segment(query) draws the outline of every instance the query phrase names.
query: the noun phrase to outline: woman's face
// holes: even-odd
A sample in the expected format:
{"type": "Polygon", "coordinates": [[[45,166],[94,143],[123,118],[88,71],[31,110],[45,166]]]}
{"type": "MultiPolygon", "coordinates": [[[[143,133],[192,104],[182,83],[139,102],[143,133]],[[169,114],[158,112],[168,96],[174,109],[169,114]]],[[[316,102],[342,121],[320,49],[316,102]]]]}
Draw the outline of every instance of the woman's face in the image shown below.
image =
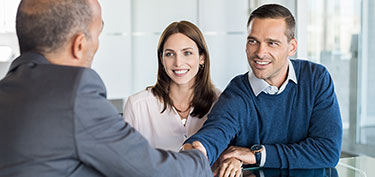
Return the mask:
{"type": "Polygon", "coordinates": [[[199,54],[199,50],[195,42],[185,35],[181,33],[177,33],[168,37],[163,47],[162,63],[167,74],[173,82],[170,84],[185,85],[190,86],[194,85],[195,81],[195,77],[199,70],[199,64],[204,64],[204,56],[199,54]]]}

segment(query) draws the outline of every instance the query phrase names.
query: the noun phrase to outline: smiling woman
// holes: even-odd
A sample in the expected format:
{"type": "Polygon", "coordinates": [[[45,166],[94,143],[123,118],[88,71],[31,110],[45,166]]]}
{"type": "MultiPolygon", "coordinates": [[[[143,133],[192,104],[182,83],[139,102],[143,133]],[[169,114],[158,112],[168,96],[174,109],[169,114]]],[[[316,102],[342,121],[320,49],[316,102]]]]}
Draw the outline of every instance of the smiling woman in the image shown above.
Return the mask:
{"type": "Polygon", "coordinates": [[[186,139],[198,131],[207,118],[205,118],[220,93],[219,89],[215,89],[211,81],[210,74],[210,58],[205,40],[199,28],[187,21],[173,22],[165,29],[160,38],[158,46],[158,72],[157,81],[155,85],[144,90],[129,97],[124,110],[124,118],[129,123],[146,137],[152,146],[158,148],[177,151],[186,139]]]}
{"type": "Polygon", "coordinates": [[[199,70],[199,65],[203,66],[204,62],[204,55],[200,55],[199,50],[195,42],[185,35],[181,33],[177,33],[170,36],[166,41],[164,45],[164,49],[162,58],[162,62],[165,70],[167,74],[173,81],[171,83],[171,87],[179,87],[185,85],[189,87],[193,87],[195,82],[195,77],[199,70]]]}

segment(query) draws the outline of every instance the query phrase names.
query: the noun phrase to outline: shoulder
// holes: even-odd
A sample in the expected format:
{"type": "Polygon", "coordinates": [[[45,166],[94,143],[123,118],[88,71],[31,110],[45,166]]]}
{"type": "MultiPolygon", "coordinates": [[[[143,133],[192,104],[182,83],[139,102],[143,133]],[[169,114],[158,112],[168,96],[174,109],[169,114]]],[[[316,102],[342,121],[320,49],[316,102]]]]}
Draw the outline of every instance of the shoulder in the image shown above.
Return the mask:
{"type": "Polygon", "coordinates": [[[215,87],[214,89],[213,87],[214,92],[216,97],[219,97],[221,95],[222,91],[219,89],[215,87]]]}
{"type": "Polygon", "coordinates": [[[316,63],[311,61],[299,59],[291,59],[291,61],[296,71],[307,70],[315,71],[315,72],[319,71],[323,71],[325,72],[327,70],[325,66],[321,64],[316,63]]]}
{"type": "Polygon", "coordinates": [[[89,68],[86,68],[76,67],[76,70],[80,71],[76,77],[76,81],[75,86],[76,84],[76,90],[79,92],[83,92],[93,94],[98,94],[98,95],[106,97],[106,89],[104,83],[99,75],[93,70],[89,68]]]}
{"type": "Polygon", "coordinates": [[[158,98],[153,94],[150,88],[143,90],[136,93],[128,97],[128,102],[134,105],[135,104],[142,104],[146,102],[158,102],[158,98]]]}
{"type": "Polygon", "coordinates": [[[246,104],[242,104],[250,99],[251,90],[248,79],[248,71],[247,73],[239,75],[233,78],[231,81],[221,94],[215,106],[216,107],[222,107],[222,106],[226,107],[239,108],[246,104]]]}
{"type": "Polygon", "coordinates": [[[235,76],[229,83],[226,87],[225,90],[233,88],[246,87],[244,86],[248,85],[248,72],[246,72],[246,73],[235,76]]]}
{"type": "Polygon", "coordinates": [[[324,65],[316,63],[311,61],[298,59],[294,59],[292,60],[293,66],[295,70],[296,75],[299,80],[304,79],[309,79],[309,80],[313,79],[313,80],[321,78],[329,75],[329,73],[327,69],[324,65]],[[311,78],[306,78],[306,77],[310,77],[311,78]]]}
{"type": "Polygon", "coordinates": [[[250,86],[248,78],[248,72],[245,73],[240,75],[239,75],[233,78],[224,90],[222,94],[220,95],[227,95],[236,96],[236,95],[241,97],[248,94],[250,89],[250,86]]]}
{"type": "Polygon", "coordinates": [[[98,74],[93,70],[88,68],[80,67],[66,66],[50,64],[40,64],[35,66],[34,71],[30,72],[31,76],[36,78],[38,78],[34,80],[38,83],[41,83],[44,87],[49,88],[54,88],[54,92],[59,93],[63,92],[64,93],[69,93],[69,94],[73,93],[73,97],[78,94],[85,93],[102,95],[106,96],[106,90],[103,82],[98,74]]]}

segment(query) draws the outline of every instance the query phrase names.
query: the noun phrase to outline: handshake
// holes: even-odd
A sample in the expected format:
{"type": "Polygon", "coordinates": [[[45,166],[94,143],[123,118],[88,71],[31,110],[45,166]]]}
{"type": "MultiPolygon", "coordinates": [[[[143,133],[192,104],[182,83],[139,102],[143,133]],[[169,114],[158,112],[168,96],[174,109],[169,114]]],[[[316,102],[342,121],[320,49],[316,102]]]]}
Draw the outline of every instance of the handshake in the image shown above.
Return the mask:
{"type": "Polygon", "coordinates": [[[195,140],[192,144],[188,143],[184,144],[180,149],[180,151],[189,150],[195,149],[199,150],[204,154],[207,159],[208,159],[207,152],[205,148],[201,143],[202,142],[196,141],[195,140]]]}
{"type": "MultiPolygon", "coordinates": [[[[231,146],[225,150],[216,161],[212,166],[211,168],[213,172],[214,176],[221,177],[240,177],[242,173],[242,165],[245,164],[255,164],[255,157],[253,153],[249,148],[231,146]]],[[[207,151],[206,149],[201,142],[195,140],[192,144],[188,143],[185,144],[181,147],[180,151],[196,149],[202,152],[208,160],[207,151]]]]}

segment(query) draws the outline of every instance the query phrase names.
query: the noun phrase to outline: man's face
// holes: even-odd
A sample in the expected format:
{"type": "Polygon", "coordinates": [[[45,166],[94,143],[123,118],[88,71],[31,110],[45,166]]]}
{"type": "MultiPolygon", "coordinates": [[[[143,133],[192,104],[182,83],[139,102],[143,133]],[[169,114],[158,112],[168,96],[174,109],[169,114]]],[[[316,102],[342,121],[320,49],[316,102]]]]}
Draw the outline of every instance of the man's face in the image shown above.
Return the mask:
{"type": "Polygon", "coordinates": [[[103,22],[101,12],[101,8],[97,0],[90,0],[91,8],[92,6],[93,16],[93,20],[88,29],[88,33],[90,34],[90,38],[86,37],[87,43],[88,44],[85,49],[83,62],[85,62],[84,65],[85,66],[90,68],[95,54],[99,46],[99,35],[101,34],[103,26],[103,22]]]}
{"type": "Polygon", "coordinates": [[[280,86],[285,79],[287,74],[288,62],[288,57],[294,55],[296,51],[297,44],[295,39],[293,39],[288,42],[287,36],[285,34],[286,28],[286,24],[284,19],[280,18],[276,19],[266,18],[262,19],[260,18],[253,18],[248,27],[248,37],[246,47],[246,51],[249,64],[253,72],[257,78],[264,79],[268,84],[276,86],[280,86]]]}

